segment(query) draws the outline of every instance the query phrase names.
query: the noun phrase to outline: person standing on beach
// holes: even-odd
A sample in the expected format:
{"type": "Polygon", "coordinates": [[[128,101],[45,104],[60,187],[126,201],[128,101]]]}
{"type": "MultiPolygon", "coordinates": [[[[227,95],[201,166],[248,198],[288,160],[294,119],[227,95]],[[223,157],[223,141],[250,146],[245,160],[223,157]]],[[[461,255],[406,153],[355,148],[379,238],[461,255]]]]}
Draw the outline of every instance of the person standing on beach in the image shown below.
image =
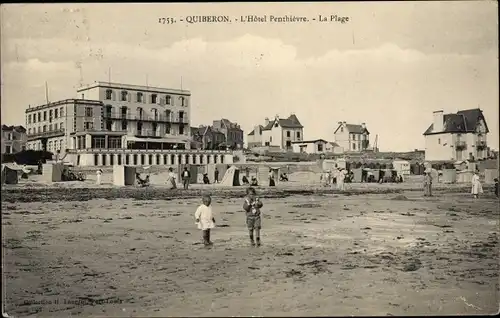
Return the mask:
{"type": "Polygon", "coordinates": [[[176,177],[175,173],[174,173],[172,168],[169,168],[168,171],[169,171],[168,175],[167,184],[168,185],[170,189],[176,189],[176,177]]]}
{"type": "Polygon", "coordinates": [[[260,236],[261,224],[261,214],[260,209],[262,208],[263,204],[257,196],[256,198],[256,192],[253,187],[249,187],[246,192],[247,194],[244,201],[243,208],[246,213],[246,222],[249,233],[249,235],[251,246],[260,246],[261,244],[260,236]],[[255,232],[256,243],[255,244],[254,237],[255,232]]]}
{"type": "Polygon", "coordinates": [[[184,169],[182,173],[182,177],[184,189],[187,190],[189,186],[190,181],[190,177],[191,177],[190,173],[187,168],[188,167],[184,167],[184,169]]]}
{"type": "Polygon", "coordinates": [[[494,181],[495,183],[494,188],[494,192],[497,197],[498,197],[499,192],[498,189],[498,178],[495,178],[494,181]]]}
{"type": "Polygon", "coordinates": [[[96,172],[96,184],[99,185],[101,184],[101,180],[102,170],[100,169],[99,168],[96,172]]]}
{"type": "Polygon", "coordinates": [[[478,171],[475,171],[471,181],[472,183],[472,187],[471,192],[476,200],[478,197],[478,195],[483,193],[482,185],[480,181],[480,177],[479,176],[478,171]]]}
{"type": "Polygon", "coordinates": [[[432,178],[431,171],[427,170],[424,177],[424,196],[432,196],[432,178]]]}
{"type": "Polygon", "coordinates": [[[337,184],[338,190],[343,191],[345,190],[345,186],[344,182],[346,174],[343,169],[339,169],[339,172],[337,178],[337,184]]]}
{"type": "Polygon", "coordinates": [[[210,195],[204,194],[202,200],[203,204],[198,207],[195,213],[195,218],[198,229],[202,230],[203,243],[205,246],[209,246],[213,245],[210,239],[210,232],[215,226],[215,219],[212,211],[211,204],[211,199],[210,195]]]}
{"type": "Polygon", "coordinates": [[[215,181],[213,182],[218,183],[219,177],[219,172],[217,168],[215,168],[214,177],[215,181]]]}

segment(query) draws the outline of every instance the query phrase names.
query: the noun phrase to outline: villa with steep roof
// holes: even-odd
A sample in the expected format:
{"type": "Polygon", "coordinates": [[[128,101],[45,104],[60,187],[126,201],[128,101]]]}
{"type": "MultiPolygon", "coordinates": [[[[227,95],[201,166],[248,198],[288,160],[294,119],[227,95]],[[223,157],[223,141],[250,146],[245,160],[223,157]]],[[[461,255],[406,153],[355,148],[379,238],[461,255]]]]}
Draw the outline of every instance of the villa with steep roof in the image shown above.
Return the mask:
{"type": "Polygon", "coordinates": [[[338,126],[334,132],[335,139],[335,143],[339,145],[339,147],[343,148],[343,152],[361,152],[369,149],[369,138],[370,132],[367,130],[365,122],[360,125],[352,124],[348,124],[344,121],[345,122],[338,122],[338,126]]]}
{"type": "Polygon", "coordinates": [[[249,133],[247,137],[247,142],[248,148],[261,147],[261,146],[268,147],[278,147],[283,150],[289,151],[293,151],[293,142],[302,141],[303,139],[303,128],[304,128],[295,114],[291,114],[288,118],[283,119],[276,115],[274,119],[270,120],[266,116],[264,125],[257,125],[252,132],[249,133]]]}
{"type": "Polygon", "coordinates": [[[433,122],[423,134],[425,138],[425,160],[432,161],[478,159],[487,158],[488,154],[487,142],[486,138],[489,131],[485,118],[481,109],[473,109],[458,111],[457,113],[443,114],[442,110],[433,112],[433,122]]]}

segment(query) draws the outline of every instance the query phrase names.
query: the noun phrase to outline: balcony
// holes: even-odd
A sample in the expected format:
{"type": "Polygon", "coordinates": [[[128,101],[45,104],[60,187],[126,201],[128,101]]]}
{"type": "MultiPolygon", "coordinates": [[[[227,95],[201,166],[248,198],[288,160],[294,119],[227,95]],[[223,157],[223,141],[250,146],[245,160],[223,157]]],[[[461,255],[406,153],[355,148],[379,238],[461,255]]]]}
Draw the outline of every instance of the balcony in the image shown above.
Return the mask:
{"type": "Polygon", "coordinates": [[[487,145],[486,146],[486,141],[477,141],[476,144],[476,149],[478,150],[482,150],[486,149],[487,145]]]}
{"type": "Polygon", "coordinates": [[[143,115],[141,116],[137,114],[133,115],[132,114],[114,113],[110,113],[108,112],[104,114],[104,119],[125,120],[132,120],[136,121],[155,122],[172,123],[181,124],[189,124],[188,118],[184,117],[176,116],[173,115],[169,116],[163,115],[165,114],[154,116],[149,116],[143,115]]]}
{"type": "Polygon", "coordinates": [[[44,132],[28,134],[27,137],[28,140],[31,140],[43,138],[48,138],[55,137],[64,136],[65,132],[65,131],[64,127],[63,129],[58,129],[44,132]]]}
{"type": "Polygon", "coordinates": [[[456,141],[455,145],[455,149],[458,151],[461,151],[466,149],[467,147],[466,142],[464,141],[456,141]]]}
{"type": "Polygon", "coordinates": [[[142,138],[146,137],[153,138],[160,138],[163,136],[159,133],[154,131],[138,131],[135,135],[135,137],[139,137],[142,138]]]}

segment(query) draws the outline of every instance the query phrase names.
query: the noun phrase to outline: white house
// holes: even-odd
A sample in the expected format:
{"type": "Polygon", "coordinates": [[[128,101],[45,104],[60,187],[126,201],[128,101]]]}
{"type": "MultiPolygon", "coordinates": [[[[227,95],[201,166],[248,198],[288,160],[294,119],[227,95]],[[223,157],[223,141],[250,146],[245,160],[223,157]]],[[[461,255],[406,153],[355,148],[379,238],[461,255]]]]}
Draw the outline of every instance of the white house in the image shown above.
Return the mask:
{"type": "Polygon", "coordinates": [[[321,139],[305,141],[298,141],[292,142],[293,152],[298,153],[318,154],[323,153],[338,153],[341,148],[335,143],[329,142],[325,140],[321,139]]]}
{"type": "Polygon", "coordinates": [[[488,154],[486,137],[489,132],[483,113],[480,109],[461,110],[456,113],[444,114],[442,110],[433,112],[433,122],[424,133],[425,139],[425,160],[430,161],[461,160],[468,159],[479,159],[486,158],[488,154]]]}
{"type": "Polygon", "coordinates": [[[282,150],[291,151],[293,150],[292,142],[303,141],[303,127],[295,114],[291,114],[287,119],[281,119],[277,114],[271,122],[269,118],[265,118],[265,124],[262,126],[256,126],[252,132],[247,137],[247,143],[249,148],[262,146],[267,147],[278,147],[282,150]]]}
{"type": "Polygon", "coordinates": [[[338,126],[334,133],[335,138],[335,142],[346,152],[360,152],[368,149],[369,145],[369,132],[366,127],[365,122],[360,125],[348,124],[344,121],[345,122],[338,122],[338,126]]]}

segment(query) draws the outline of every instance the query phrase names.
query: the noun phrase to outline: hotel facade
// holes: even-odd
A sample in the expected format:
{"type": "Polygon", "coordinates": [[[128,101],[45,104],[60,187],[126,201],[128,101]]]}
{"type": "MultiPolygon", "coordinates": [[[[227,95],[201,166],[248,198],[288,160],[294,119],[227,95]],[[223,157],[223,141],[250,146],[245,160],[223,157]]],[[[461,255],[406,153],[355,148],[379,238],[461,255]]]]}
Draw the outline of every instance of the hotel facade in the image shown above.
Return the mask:
{"type": "Polygon", "coordinates": [[[164,165],[187,164],[232,163],[232,153],[228,151],[199,151],[190,149],[190,105],[191,93],[187,90],[183,90],[103,82],[97,82],[77,89],[77,98],[65,100],[26,109],[26,122],[28,138],[27,149],[45,150],[55,153],[59,152],[62,157],[78,166],[137,165],[164,165]]]}

